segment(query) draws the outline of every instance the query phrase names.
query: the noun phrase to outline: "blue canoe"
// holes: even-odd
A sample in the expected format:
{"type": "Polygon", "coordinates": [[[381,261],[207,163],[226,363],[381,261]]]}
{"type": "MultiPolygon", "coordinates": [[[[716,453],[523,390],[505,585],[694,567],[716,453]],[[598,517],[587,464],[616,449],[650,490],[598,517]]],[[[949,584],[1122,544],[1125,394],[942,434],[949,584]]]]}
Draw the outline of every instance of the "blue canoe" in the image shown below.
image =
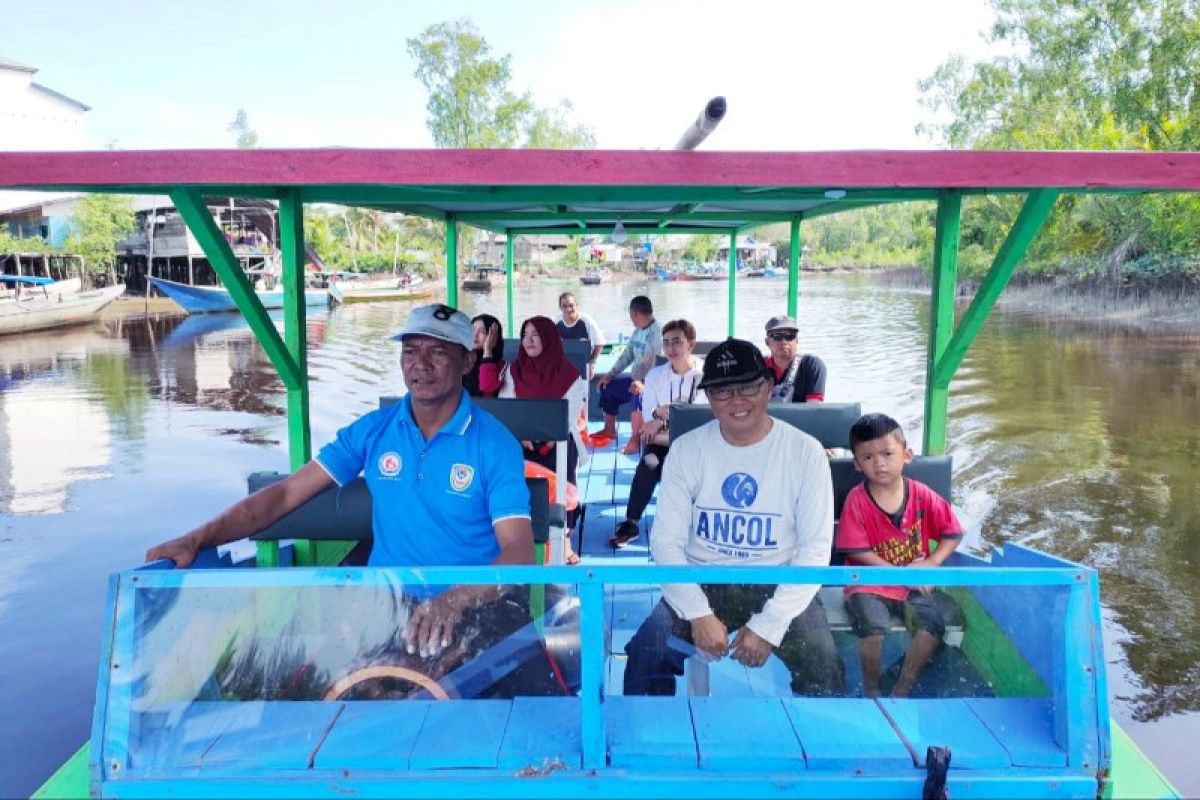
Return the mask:
{"type": "MultiPolygon", "coordinates": [[[[150,281],[152,285],[191,314],[228,311],[238,311],[238,307],[227,289],[222,287],[194,286],[152,277],[150,281]]],[[[256,294],[266,309],[283,308],[284,297],[282,289],[266,291],[257,291],[256,294]]],[[[325,305],[327,301],[327,293],[324,289],[305,291],[306,305],[325,305]]]]}

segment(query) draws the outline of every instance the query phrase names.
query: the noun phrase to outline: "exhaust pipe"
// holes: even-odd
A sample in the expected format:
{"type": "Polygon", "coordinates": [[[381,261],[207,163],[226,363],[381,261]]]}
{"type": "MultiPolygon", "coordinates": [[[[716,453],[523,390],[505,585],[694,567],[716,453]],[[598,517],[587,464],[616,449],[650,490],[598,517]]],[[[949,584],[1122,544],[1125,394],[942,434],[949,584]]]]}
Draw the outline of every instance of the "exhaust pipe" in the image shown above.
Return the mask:
{"type": "Polygon", "coordinates": [[[725,115],[727,108],[726,99],[722,96],[718,96],[709,100],[693,124],[687,128],[673,149],[678,150],[692,150],[705,140],[721,121],[725,115]]]}

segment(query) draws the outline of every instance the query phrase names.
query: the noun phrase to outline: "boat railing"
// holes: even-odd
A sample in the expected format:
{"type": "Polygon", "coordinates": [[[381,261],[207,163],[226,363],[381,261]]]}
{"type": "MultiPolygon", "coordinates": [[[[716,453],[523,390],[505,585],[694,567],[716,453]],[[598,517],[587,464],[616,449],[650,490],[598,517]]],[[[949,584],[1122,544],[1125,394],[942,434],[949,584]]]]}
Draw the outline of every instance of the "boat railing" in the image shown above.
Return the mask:
{"type": "Polygon", "coordinates": [[[428,796],[437,780],[441,796],[562,796],[621,790],[624,796],[741,796],[919,795],[927,746],[950,746],[959,795],[1093,796],[1109,756],[1096,572],[1013,546],[991,563],[956,557],[959,565],[941,568],[633,567],[295,568],[283,570],[141,570],[112,576],[92,742],[93,791],[106,796],[232,796],[270,780],[274,791],[294,796],[351,793],[428,796]],[[663,584],[699,582],[707,585],[784,584],[936,586],[961,601],[985,676],[944,673],[944,690],[921,698],[793,697],[775,657],[757,671],[721,659],[714,667],[728,670],[706,697],[624,697],[621,687],[625,643],[651,611],[663,584]],[[546,610],[510,633],[457,664],[439,661],[443,652],[409,655],[401,643],[416,603],[449,586],[546,587],[546,610]],[[489,688],[531,659],[548,657],[555,659],[556,696],[489,694],[489,688]]]}

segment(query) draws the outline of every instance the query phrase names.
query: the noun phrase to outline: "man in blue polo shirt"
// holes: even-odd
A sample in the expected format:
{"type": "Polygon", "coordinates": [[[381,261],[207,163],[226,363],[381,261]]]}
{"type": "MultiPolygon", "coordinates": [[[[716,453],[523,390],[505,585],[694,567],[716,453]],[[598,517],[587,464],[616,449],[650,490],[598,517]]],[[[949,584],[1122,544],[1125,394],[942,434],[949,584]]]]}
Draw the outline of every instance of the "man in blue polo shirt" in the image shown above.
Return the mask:
{"type": "MultiPolygon", "coordinates": [[[[473,329],[469,318],[451,307],[436,304],[415,308],[397,338],[402,342],[401,366],[408,393],[399,404],[369,413],[342,429],[314,460],[282,481],[254,493],[191,532],[148,550],[147,560],[169,558],[182,568],[193,561],[198,550],[242,539],[269,526],[334,483],[342,485],[363,473],[372,497],[374,541],[369,564],[375,566],[533,564],[532,530],[521,446],[497,420],[473,404],[460,382],[473,363],[473,329]]],[[[446,647],[464,616],[474,624],[492,608],[504,607],[505,616],[511,616],[504,586],[459,586],[416,603],[403,634],[407,652],[431,657],[446,647]]]]}

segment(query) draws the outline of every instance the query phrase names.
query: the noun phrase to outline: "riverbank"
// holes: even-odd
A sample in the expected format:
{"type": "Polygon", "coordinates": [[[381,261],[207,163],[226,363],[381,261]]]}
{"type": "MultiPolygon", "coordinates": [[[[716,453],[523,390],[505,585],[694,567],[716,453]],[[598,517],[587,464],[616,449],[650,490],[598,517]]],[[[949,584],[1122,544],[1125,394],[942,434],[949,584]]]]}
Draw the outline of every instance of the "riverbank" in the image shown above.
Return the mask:
{"type": "MultiPolygon", "coordinates": [[[[1005,289],[997,302],[997,307],[1005,312],[1041,316],[1072,323],[1116,328],[1143,333],[1191,335],[1200,336],[1200,290],[1188,293],[1177,289],[1144,289],[1136,291],[1062,285],[1017,275],[1005,289]]],[[[869,279],[877,284],[927,290],[931,287],[929,278],[918,268],[873,271],[869,279]]],[[[961,282],[957,301],[964,306],[973,298],[979,282],[961,282]]]]}

